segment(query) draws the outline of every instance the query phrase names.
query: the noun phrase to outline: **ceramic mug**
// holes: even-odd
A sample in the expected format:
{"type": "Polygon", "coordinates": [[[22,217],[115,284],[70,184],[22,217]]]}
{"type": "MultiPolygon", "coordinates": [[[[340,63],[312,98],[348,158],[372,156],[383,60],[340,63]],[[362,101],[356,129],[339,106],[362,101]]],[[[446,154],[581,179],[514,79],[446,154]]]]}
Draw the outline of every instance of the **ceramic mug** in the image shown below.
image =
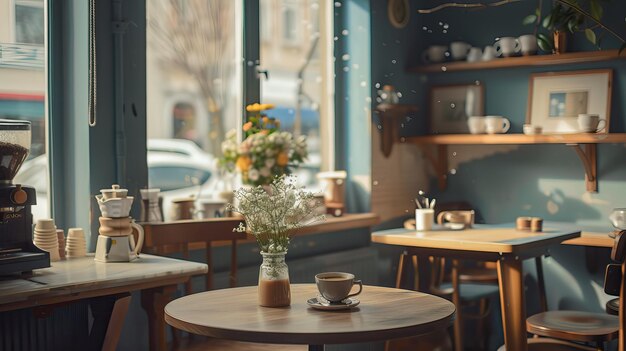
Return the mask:
{"type": "Polygon", "coordinates": [[[507,118],[500,116],[488,116],[485,118],[486,130],[487,134],[494,134],[505,133],[509,130],[510,126],[510,122],[507,118]]]}
{"type": "Polygon", "coordinates": [[[445,59],[445,54],[447,50],[447,46],[437,45],[433,45],[424,51],[422,55],[422,60],[426,63],[434,63],[443,62],[445,59]]]}
{"type": "Polygon", "coordinates": [[[529,124],[524,124],[523,127],[523,133],[527,135],[531,135],[540,134],[542,133],[542,127],[529,124]]]}
{"type": "Polygon", "coordinates": [[[434,222],[434,209],[415,209],[416,231],[427,231],[431,230],[434,222]]]}
{"type": "Polygon", "coordinates": [[[495,59],[497,55],[496,50],[493,46],[486,46],[483,51],[482,60],[483,61],[489,61],[495,59]]]}
{"type": "Polygon", "coordinates": [[[455,42],[450,43],[450,53],[452,57],[453,60],[465,60],[468,55],[468,54],[471,49],[471,45],[465,42],[457,41],[455,42]]]}
{"type": "Polygon", "coordinates": [[[531,34],[526,34],[528,35],[523,35],[518,38],[518,41],[520,45],[520,50],[524,56],[533,55],[537,53],[538,48],[537,39],[535,35],[531,34]]]}
{"type": "Polygon", "coordinates": [[[327,300],[331,302],[340,302],[344,299],[358,295],[362,292],[362,284],[361,280],[356,280],[354,274],[339,272],[326,272],[315,275],[315,279],[320,295],[327,300]],[[357,284],[359,285],[359,289],[356,293],[350,294],[353,286],[357,284]]]}
{"type": "Polygon", "coordinates": [[[577,122],[578,122],[579,129],[581,132],[594,133],[602,131],[606,126],[606,121],[600,119],[598,114],[579,114],[577,122]],[[600,128],[600,124],[602,125],[600,128]]]}
{"type": "Polygon", "coordinates": [[[468,119],[468,127],[471,134],[481,134],[485,133],[486,129],[486,124],[485,117],[483,116],[470,116],[468,119]]]}
{"type": "Polygon", "coordinates": [[[497,55],[507,57],[512,56],[519,52],[520,52],[520,43],[518,39],[513,37],[501,37],[494,45],[494,47],[497,55]]]}
{"type": "Polygon", "coordinates": [[[445,225],[446,222],[454,224],[458,224],[463,225],[464,228],[470,228],[474,224],[475,218],[475,212],[472,210],[454,210],[452,211],[443,211],[438,214],[437,219],[437,223],[440,225],[445,225]]]}
{"type": "Polygon", "coordinates": [[[483,53],[481,49],[477,47],[472,47],[467,55],[467,61],[470,62],[475,62],[480,61],[483,55],[483,53]]]}

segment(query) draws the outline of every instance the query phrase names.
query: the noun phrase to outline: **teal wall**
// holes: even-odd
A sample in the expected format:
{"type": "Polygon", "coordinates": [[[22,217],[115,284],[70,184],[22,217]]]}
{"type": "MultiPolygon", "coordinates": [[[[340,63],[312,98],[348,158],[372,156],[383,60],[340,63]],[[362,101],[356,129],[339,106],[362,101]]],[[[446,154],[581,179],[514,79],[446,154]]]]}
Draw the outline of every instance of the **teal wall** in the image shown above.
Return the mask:
{"type": "MultiPolygon", "coordinates": [[[[406,69],[420,64],[420,53],[430,45],[462,40],[482,48],[493,43],[496,37],[532,33],[532,26],[522,26],[521,19],[534,11],[536,1],[526,1],[480,10],[449,9],[426,15],[417,14],[417,9],[430,7],[440,1],[411,1],[411,20],[404,29],[393,28],[387,19],[386,2],[372,1],[372,95],[376,96],[374,84],[393,84],[403,95],[401,103],[418,103],[420,110],[415,119],[401,122],[402,135],[420,135],[428,132],[428,90],[431,85],[472,83],[478,80],[485,86],[485,113],[507,116],[512,122],[510,133],[520,133],[525,122],[530,74],[538,72],[607,68],[614,69],[610,131],[626,133],[626,60],[577,65],[443,73],[434,75],[407,73],[406,69]],[[447,23],[447,33],[442,32],[447,23]]],[[[563,145],[495,146],[449,146],[449,156],[461,159],[469,157],[470,161],[461,163],[448,173],[448,188],[443,191],[438,191],[436,178],[424,185],[440,202],[453,201],[468,201],[479,211],[479,221],[490,223],[513,222],[517,216],[526,215],[540,216],[547,220],[576,223],[583,227],[607,232],[611,230],[608,215],[613,207],[626,207],[626,145],[603,144],[598,146],[599,193],[586,193],[583,167],[574,151],[563,145]]],[[[609,250],[569,246],[561,246],[552,250],[549,258],[544,259],[549,309],[577,309],[601,312],[608,298],[602,291],[604,265],[608,263],[609,250]]],[[[605,9],[604,20],[620,33],[626,35],[625,13],[626,1],[612,1],[605,9]]],[[[538,310],[533,261],[525,263],[529,315],[538,310]]],[[[581,34],[569,41],[571,51],[593,49],[581,34]]],[[[602,48],[617,48],[617,41],[605,36],[602,48]]],[[[400,221],[391,221],[381,226],[397,226],[400,221]]],[[[491,341],[492,348],[500,342],[497,337],[491,341]]]]}

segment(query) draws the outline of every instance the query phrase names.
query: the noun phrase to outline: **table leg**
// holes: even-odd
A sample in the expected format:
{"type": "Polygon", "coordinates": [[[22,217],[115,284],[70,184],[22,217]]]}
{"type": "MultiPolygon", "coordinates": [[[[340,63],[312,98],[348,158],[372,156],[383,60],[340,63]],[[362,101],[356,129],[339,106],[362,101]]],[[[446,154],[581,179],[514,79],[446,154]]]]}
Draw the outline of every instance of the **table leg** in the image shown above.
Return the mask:
{"type": "Polygon", "coordinates": [[[523,351],[527,350],[526,323],[524,292],[523,282],[522,265],[521,260],[510,257],[506,257],[497,261],[497,270],[499,281],[500,299],[501,305],[505,344],[507,350],[523,351]]]}
{"type": "Polygon", "coordinates": [[[104,351],[115,351],[119,340],[124,322],[131,300],[131,295],[129,294],[122,296],[114,302],[113,306],[102,349],[104,351]]]}
{"type": "Polygon", "coordinates": [[[308,350],[311,351],[324,351],[324,345],[309,345],[308,350]]]}
{"type": "Polygon", "coordinates": [[[141,295],[141,301],[143,309],[146,311],[148,317],[149,339],[149,350],[164,351],[168,348],[167,347],[164,313],[164,308],[166,304],[172,300],[173,293],[176,291],[176,285],[170,285],[161,287],[142,290],[141,295]]]}

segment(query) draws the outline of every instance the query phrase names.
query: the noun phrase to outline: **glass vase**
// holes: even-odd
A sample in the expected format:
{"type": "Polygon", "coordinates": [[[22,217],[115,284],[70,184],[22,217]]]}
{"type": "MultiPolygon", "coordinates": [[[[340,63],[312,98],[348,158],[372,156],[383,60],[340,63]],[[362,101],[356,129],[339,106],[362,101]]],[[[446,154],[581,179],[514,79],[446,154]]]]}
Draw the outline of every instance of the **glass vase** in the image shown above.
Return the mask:
{"type": "Polygon", "coordinates": [[[285,261],[286,252],[274,253],[269,253],[261,252],[263,261],[260,267],[258,289],[258,301],[260,306],[269,307],[278,307],[289,306],[291,301],[290,286],[288,267],[285,261]]]}

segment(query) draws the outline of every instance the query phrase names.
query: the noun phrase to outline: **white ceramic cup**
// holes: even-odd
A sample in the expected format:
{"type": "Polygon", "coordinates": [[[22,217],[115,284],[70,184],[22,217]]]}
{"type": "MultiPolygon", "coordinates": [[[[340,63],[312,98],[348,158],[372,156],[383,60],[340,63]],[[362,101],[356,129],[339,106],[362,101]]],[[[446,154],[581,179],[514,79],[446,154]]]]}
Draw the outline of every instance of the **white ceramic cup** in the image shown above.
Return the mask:
{"type": "Polygon", "coordinates": [[[505,133],[509,130],[510,126],[510,122],[507,118],[500,116],[488,116],[485,118],[486,130],[487,134],[494,134],[505,133]]]}
{"type": "Polygon", "coordinates": [[[598,114],[578,114],[578,120],[579,131],[589,133],[594,133],[602,131],[606,126],[606,121],[600,119],[598,114]]]}
{"type": "Polygon", "coordinates": [[[519,52],[520,52],[520,43],[518,39],[513,37],[501,37],[494,45],[494,47],[497,55],[507,57],[512,56],[519,52]]]}
{"type": "Polygon", "coordinates": [[[445,59],[445,54],[448,48],[442,45],[432,45],[422,53],[422,60],[426,63],[434,63],[443,62],[445,59]]]}
{"type": "Polygon", "coordinates": [[[496,52],[495,48],[492,46],[486,46],[483,51],[482,60],[485,61],[489,61],[495,59],[497,55],[496,52]]]}
{"type": "Polygon", "coordinates": [[[418,231],[427,231],[431,230],[434,222],[434,209],[415,209],[416,229],[418,231]]]}
{"type": "Polygon", "coordinates": [[[520,45],[520,50],[524,56],[532,55],[536,55],[538,48],[537,39],[535,35],[531,34],[526,34],[528,35],[523,35],[518,38],[518,41],[520,45]]]}
{"type": "Polygon", "coordinates": [[[471,45],[465,42],[457,41],[450,43],[450,53],[453,60],[464,60],[466,59],[471,48],[471,45]]]}
{"type": "Polygon", "coordinates": [[[536,126],[529,124],[524,124],[523,127],[523,133],[527,135],[532,135],[541,134],[542,130],[542,127],[540,126],[536,126]]]}
{"type": "Polygon", "coordinates": [[[468,119],[468,127],[471,134],[482,134],[486,132],[486,121],[484,116],[470,116],[468,119]]]}
{"type": "Polygon", "coordinates": [[[477,47],[472,47],[467,55],[467,61],[470,62],[476,62],[481,60],[483,55],[483,53],[481,49],[477,47]]]}

